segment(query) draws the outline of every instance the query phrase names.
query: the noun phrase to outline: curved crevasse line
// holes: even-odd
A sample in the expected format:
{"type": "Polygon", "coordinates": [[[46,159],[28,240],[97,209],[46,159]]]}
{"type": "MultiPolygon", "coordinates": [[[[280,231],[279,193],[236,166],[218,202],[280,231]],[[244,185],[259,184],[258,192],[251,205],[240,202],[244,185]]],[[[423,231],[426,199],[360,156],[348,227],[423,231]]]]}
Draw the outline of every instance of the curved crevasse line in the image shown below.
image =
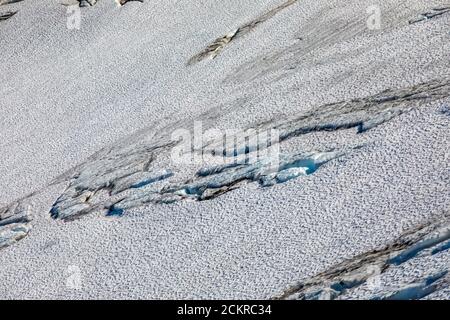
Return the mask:
{"type": "MultiPolygon", "coordinates": [[[[396,268],[407,261],[415,259],[420,254],[422,259],[449,249],[446,242],[450,239],[450,214],[446,213],[442,216],[421,225],[404,233],[397,239],[383,248],[364,253],[341,263],[311,278],[297,283],[275,298],[280,299],[299,299],[303,300],[316,299],[338,299],[352,290],[367,283],[373,276],[379,276],[390,269],[396,268]]],[[[436,274],[427,275],[423,278],[407,284],[398,284],[397,289],[386,288],[383,294],[377,293],[370,299],[420,299],[441,288],[443,284],[448,284],[449,280],[448,275],[448,269],[436,274]]]]}
{"type": "Polygon", "coordinates": [[[377,295],[372,298],[372,300],[418,300],[423,298],[439,290],[447,287],[450,283],[449,271],[445,270],[436,274],[432,274],[423,278],[403,285],[399,285],[397,289],[390,290],[382,295],[377,295]]]}
{"type": "Polygon", "coordinates": [[[296,3],[299,0],[288,0],[282,4],[270,10],[262,15],[251,21],[242,25],[236,29],[221,37],[215,40],[203,50],[188,60],[187,65],[192,65],[206,59],[213,59],[217,57],[224,49],[228,45],[233,41],[244,36],[249,33],[253,30],[259,25],[267,21],[283,10],[292,5],[296,3]]]}
{"type": "Polygon", "coordinates": [[[4,248],[13,244],[24,238],[28,234],[31,229],[31,225],[32,217],[29,209],[29,205],[27,202],[27,198],[14,202],[7,206],[0,208],[0,249],[4,248]]]}
{"type": "MultiPolygon", "coordinates": [[[[248,156],[255,150],[259,150],[266,145],[249,145],[244,148],[235,149],[233,153],[236,159],[229,164],[199,168],[186,183],[178,173],[170,168],[170,163],[163,169],[154,166],[155,159],[168,156],[177,142],[169,140],[170,130],[175,130],[178,126],[170,126],[155,136],[145,131],[133,138],[96,153],[85,162],[56,179],[54,183],[64,183],[68,185],[53,204],[49,214],[56,219],[70,220],[98,211],[111,215],[123,214],[125,210],[150,203],[157,204],[167,204],[182,200],[204,201],[213,199],[223,194],[236,189],[247,183],[255,182],[264,187],[268,187],[307,175],[315,172],[322,164],[317,156],[329,155],[333,159],[348,153],[352,149],[309,153],[294,153],[287,155],[281,155],[275,170],[270,170],[271,157],[260,158],[254,163],[239,162],[239,155],[248,156]]],[[[404,88],[385,91],[373,96],[320,106],[302,114],[280,120],[276,119],[252,126],[252,132],[276,130],[280,133],[279,143],[308,133],[322,131],[329,132],[353,128],[357,128],[359,133],[367,131],[419,106],[448,97],[450,93],[450,80],[446,78],[404,88]]],[[[1,233],[13,224],[4,222],[0,227],[1,233]]],[[[219,148],[217,155],[227,153],[219,148]]],[[[211,151],[211,144],[203,147],[211,151]]],[[[8,229],[8,238],[14,238],[8,229]]],[[[248,137],[248,143],[256,140],[248,137]]],[[[23,198],[17,203],[26,203],[23,198]]],[[[8,207],[15,207],[15,202],[8,207]]],[[[26,226],[30,226],[30,222],[26,222],[26,226]]],[[[19,231],[18,238],[23,235],[19,231]]]]}
{"type": "Polygon", "coordinates": [[[9,19],[17,13],[17,11],[9,11],[2,13],[0,11],[0,21],[4,21],[9,19]]]}

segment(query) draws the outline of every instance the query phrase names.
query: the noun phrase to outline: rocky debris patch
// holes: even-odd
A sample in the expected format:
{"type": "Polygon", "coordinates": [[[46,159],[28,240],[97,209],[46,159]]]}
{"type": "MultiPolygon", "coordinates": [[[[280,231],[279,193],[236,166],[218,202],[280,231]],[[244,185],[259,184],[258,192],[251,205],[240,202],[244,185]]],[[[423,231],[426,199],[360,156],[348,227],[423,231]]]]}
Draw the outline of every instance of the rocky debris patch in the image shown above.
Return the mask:
{"type": "Polygon", "coordinates": [[[206,59],[208,58],[213,59],[218,56],[225,47],[231,42],[235,40],[244,36],[253,30],[259,25],[265,22],[273,17],[281,11],[297,2],[297,0],[289,0],[284,3],[253,20],[241,26],[235,30],[222,37],[218,38],[209,45],[202,51],[193,57],[188,61],[188,65],[191,65],[206,59]]]}
{"type": "Polygon", "coordinates": [[[434,8],[432,9],[428,12],[421,14],[416,18],[413,19],[409,21],[409,24],[413,24],[429,20],[436,17],[440,16],[447,13],[450,13],[450,7],[441,7],[437,8],[434,8]]]}
{"type": "MultiPolygon", "coordinates": [[[[300,282],[282,293],[277,299],[299,299],[303,300],[316,299],[337,299],[342,298],[347,294],[391,269],[396,268],[410,260],[433,256],[438,248],[442,252],[448,249],[447,242],[450,238],[450,215],[446,214],[434,220],[421,225],[403,234],[397,239],[383,248],[361,254],[311,278],[300,282]]],[[[446,270],[442,270],[437,274],[429,274],[412,282],[400,285],[395,289],[387,288],[372,295],[370,299],[420,299],[442,288],[447,287],[449,283],[448,266],[446,270]]]]}
{"type": "Polygon", "coordinates": [[[25,199],[13,203],[0,209],[0,249],[15,243],[23,238],[27,235],[31,228],[31,224],[30,223],[32,219],[29,213],[28,205],[25,199]]]}

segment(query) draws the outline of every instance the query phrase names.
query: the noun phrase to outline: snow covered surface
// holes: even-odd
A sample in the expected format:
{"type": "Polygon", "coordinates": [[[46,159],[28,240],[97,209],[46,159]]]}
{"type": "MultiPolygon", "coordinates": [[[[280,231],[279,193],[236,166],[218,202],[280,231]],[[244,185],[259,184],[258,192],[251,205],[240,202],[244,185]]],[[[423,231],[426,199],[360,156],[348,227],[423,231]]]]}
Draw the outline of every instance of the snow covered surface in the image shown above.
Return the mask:
{"type": "MultiPolygon", "coordinates": [[[[218,1],[159,0],[133,1],[119,7],[114,1],[100,0],[94,6],[82,8],[80,30],[67,28],[68,8],[57,1],[25,1],[0,5],[0,13],[18,12],[0,23],[0,135],[0,202],[6,206],[0,210],[0,298],[274,298],[299,281],[305,282],[347,260],[399,240],[403,234],[429,221],[447,230],[450,205],[449,131],[450,125],[450,14],[438,8],[450,7],[450,1],[374,1],[296,0],[271,15],[266,13],[288,2],[281,0],[218,1]],[[249,165],[209,167],[173,163],[171,134],[181,128],[192,130],[196,121],[202,121],[204,129],[277,128],[281,133],[281,171],[264,174],[266,161],[249,165]],[[381,30],[368,29],[368,9],[376,5],[381,9],[381,30]],[[214,54],[203,59],[192,59],[213,49],[214,54]]],[[[428,252],[383,272],[381,284],[375,291],[362,285],[338,298],[369,298],[412,297],[419,292],[426,292],[425,298],[448,299],[450,260],[447,235],[428,252]]]]}

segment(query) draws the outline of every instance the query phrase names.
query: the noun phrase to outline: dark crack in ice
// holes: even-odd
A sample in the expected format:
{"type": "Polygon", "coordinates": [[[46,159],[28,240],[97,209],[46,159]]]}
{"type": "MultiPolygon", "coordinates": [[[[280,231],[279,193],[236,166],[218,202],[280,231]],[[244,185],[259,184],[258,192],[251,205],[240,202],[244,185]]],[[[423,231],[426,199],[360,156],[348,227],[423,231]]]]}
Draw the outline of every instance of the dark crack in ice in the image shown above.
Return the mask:
{"type": "Polygon", "coordinates": [[[4,21],[9,19],[17,13],[17,11],[10,11],[2,13],[0,11],[0,21],[4,21]]]}
{"type": "MultiPolygon", "coordinates": [[[[275,119],[252,125],[244,147],[231,150],[223,148],[223,143],[213,141],[194,151],[207,153],[214,149],[213,158],[225,159],[224,163],[206,165],[202,164],[181,173],[182,167],[173,166],[170,159],[171,151],[181,142],[172,140],[170,136],[175,130],[181,127],[182,123],[176,123],[166,127],[144,130],[97,152],[83,163],[57,178],[51,183],[66,186],[52,206],[50,212],[53,218],[69,221],[87,214],[98,213],[105,215],[122,215],[126,210],[148,204],[163,205],[185,200],[198,201],[212,200],[224,194],[250,183],[266,188],[314,173],[324,164],[342,156],[350,156],[352,152],[365,152],[358,146],[346,146],[335,150],[319,149],[315,151],[292,150],[277,155],[275,166],[272,152],[259,154],[265,146],[251,136],[251,132],[268,132],[275,129],[280,135],[276,143],[281,145],[287,140],[310,133],[322,131],[331,133],[337,130],[356,129],[356,133],[361,134],[419,106],[448,97],[450,93],[450,82],[447,78],[400,89],[388,90],[373,96],[319,106],[299,115],[275,119]],[[256,161],[251,162],[247,161],[257,151],[259,156],[256,161]]],[[[22,200],[2,209],[0,227],[2,246],[11,244],[25,236],[31,227],[29,217],[22,217],[20,211],[26,201],[22,200]]],[[[214,118],[206,118],[208,123],[214,126],[214,118]]]]}
{"type": "Polygon", "coordinates": [[[434,8],[429,11],[419,15],[418,17],[410,20],[409,23],[409,24],[413,24],[429,20],[436,17],[446,14],[450,13],[450,6],[446,7],[444,7],[434,8]]]}
{"type": "Polygon", "coordinates": [[[395,289],[391,289],[381,295],[377,295],[372,298],[372,300],[418,300],[423,298],[439,290],[444,289],[449,287],[450,283],[450,278],[448,270],[441,272],[424,277],[403,285],[395,289]]]}
{"type": "Polygon", "coordinates": [[[0,0],[0,6],[5,5],[12,4],[24,1],[25,0],[0,0]]]}
{"type": "MultiPolygon", "coordinates": [[[[449,248],[445,245],[450,238],[450,214],[445,214],[441,217],[423,224],[403,234],[397,239],[383,248],[361,254],[315,276],[295,284],[280,295],[276,299],[298,299],[302,300],[319,299],[338,299],[355,289],[365,284],[375,275],[373,270],[379,270],[381,274],[415,258],[420,254],[425,257],[435,255],[438,248],[441,252],[449,248]]],[[[430,274],[411,283],[401,284],[396,289],[386,288],[382,294],[377,293],[370,299],[420,299],[442,288],[447,287],[449,283],[448,268],[436,274],[430,274]]]]}
{"type": "MultiPolygon", "coordinates": [[[[78,0],[79,4],[79,7],[85,7],[94,6],[97,2],[99,0],[78,0]]],[[[143,3],[145,1],[143,0],[115,0],[116,3],[120,6],[122,6],[129,2],[139,2],[143,3]]]]}
{"type": "MultiPolygon", "coordinates": [[[[167,134],[138,146],[138,142],[133,142],[125,148],[112,149],[107,153],[94,158],[77,168],[75,173],[69,178],[69,186],[55,203],[51,211],[51,217],[68,220],[73,219],[85,214],[100,211],[108,215],[119,215],[128,209],[151,203],[158,204],[167,204],[182,200],[191,200],[200,201],[209,200],[240,187],[247,183],[256,182],[262,187],[267,187],[313,173],[324,163],[351,152],[351,147],[346,150],[321,150],[313,152],[300,152],[278,156],[277,166],[273,166],[273,158],[268,154],[251,163],[239,160],[241,155],[247,156],[254,151],[262,148],[257,139],[249,138],[244,148],[229,150],[219,148],[223,145],[221,141],[214,145],[214,141],[197,151],[216,150],[215,157],[231,156],[231,161],[217,166],[205,166],[198,169],[188,181],[179,181],[177,172],[170,168],[170,163],[164,168],[149,168],[155,158],[167,155],[177,143],[168,139],[169,132],[167,134]]],[[[356,128],[358,133],[362,133],[390,120],[422,104],[447,97],[450,91],[450,80],[440,80],[396,90],[388,90],[374,96],[320,106],[299,116],[282,119],[276,119],[252,126],[257,131],[278,130],[280,143],[290,138],[317,131],[331,131],[356,128]]]]}
{"type": "MultiPolygon", "coordinates": [[[[392,90],[386,90],[373,96],[334,103],[318,106],[299,116],[280,119],[280,117],[274,118],[261,124],[257,124],[252,127],[257,131],[263,131],[277,130],[279,133],[279,141],[282,142],[291,138],[315,132],[329,132],[354,128],[359,135],[411,110],[421,105],[448,97],[450,94],[450,79],[443,79],[428,82],[406,88],[392,90]]],[[[248,150],[259,148],[261,146],[249,144],[245,149],[235,151],[234,155],[248,152],[248,150]]],[[[208,147],[217,150],[220,146],[215,146],[213,141],[208,147]]],[[[231,154],[230,150],[222,150],[224,155],[231,154]]],[[[251,137],[246,137],[251,141],[256,141],[251,137]]]]}
{"type": "Polygon", "coordinates": [[[213,59],[217,57],[223,50],[223,49],[233,41],[244,36],[249,33],[253,30],[259,25],[265,22],[275,16],[276,14],[297,2],[297,0],[289,0],[284,3],[278,6],[255,19],[243,25],[224,36],[221,37],[215,40],[202,51],[193,57],[188,61],[188,65],[191,65],[206,59],[213,59]]]}
{"type": "Polygon", "coordinates": [[[21,200],[11,203],[11,204],[0,209],[0,249],[8,246],[13,244],[22,239],[27,235],[31,228],[31,217],[29,213],[27,201],[21,200]]]}

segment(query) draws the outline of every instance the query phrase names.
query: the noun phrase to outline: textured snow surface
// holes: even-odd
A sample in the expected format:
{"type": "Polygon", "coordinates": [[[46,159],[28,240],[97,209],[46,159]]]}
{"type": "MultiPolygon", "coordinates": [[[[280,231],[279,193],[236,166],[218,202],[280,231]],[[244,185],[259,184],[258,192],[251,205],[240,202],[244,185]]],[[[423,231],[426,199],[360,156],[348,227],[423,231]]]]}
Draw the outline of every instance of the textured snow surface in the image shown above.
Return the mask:
{"type": "MultiPolygon", "coordinates": [[[[68,6],[78,1],[0,1],[0,154],[0,298],[236,298],[449,299],[449,251],[450,169],[449,165],[450,93],[450,1],[271,0],[221,1],[130,1],[120,7],[114,0],[99,0],[92,6],[81,7],[81,29],[67,29],[68,6]],[[171,136],[178,129],[194,130],[194,121],[201,121],[203,129],[279,130],[279,166],[273,171],[270,155],[252,163],[218,164],[183,164],[172,162],[171,153],[178,143],[171,136]],[[369,30],[367,9],[375,4],[381,9],[381,30],[369,30]]],[[[248,134],[250,145],[233,153],[245,157],[258,147],[259,140],[248,134]]],[[[204,147],[218,155],[231,154],[214,138],[204,147]]]]}
{"type": "Polygon", "coordinates": [[[450,281],[448,273],[448,242],[450,238],[450,220],[448,214],[444,214],[403,234],[397,239],[383,248],[361,254],[338,265],[314,277],[292,287],[279,297],[285,299],[338,299],[360,298],[377,300],[382,299],[393,300],[419,299],[448,288],[450,281]],[[417,277],[419,272],[419,278],[409,282],[404,281],[410,277],[417,277]],[[428,269],[417,267],[424,264],[429,265],[428,269]],[[398,278],[392,278],[393,273],[398,278]]]}

